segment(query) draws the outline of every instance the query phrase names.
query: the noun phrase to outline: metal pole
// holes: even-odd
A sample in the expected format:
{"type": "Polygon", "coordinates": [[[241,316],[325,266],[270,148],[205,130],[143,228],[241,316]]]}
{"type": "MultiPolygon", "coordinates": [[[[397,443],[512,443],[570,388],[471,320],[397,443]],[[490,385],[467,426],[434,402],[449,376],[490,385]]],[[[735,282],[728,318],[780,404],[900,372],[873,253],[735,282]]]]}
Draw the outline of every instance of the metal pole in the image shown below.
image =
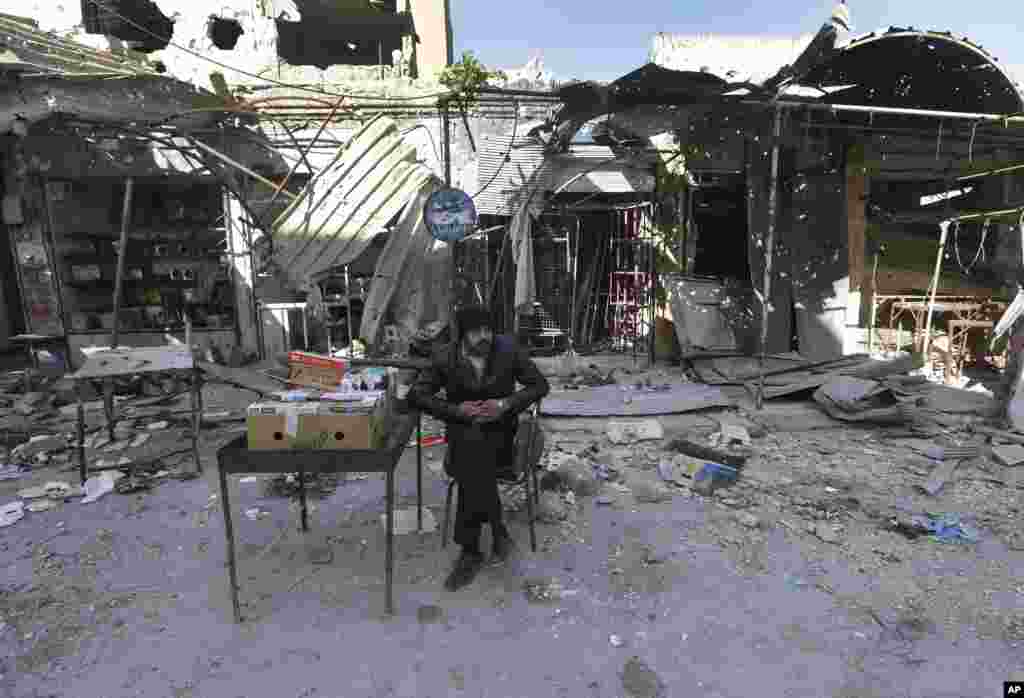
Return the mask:
{"type": "MultiPolygon", "coordinates": [[[[449,307],[450,355],[450,359],[454,362],[457,346],[456,313],[457,309],[456,284],[456,242],[449,243],[450,259],[449,265],[450,273],[449,290],[450,294],[449,307]]],[[[451,187],[451,131],[449,107],[447,101],[440,102],[442,125],[442,151],[445,187],[451,187]]]]}
{"type": "Polygon", "coordinates": [[[782,108],[776,107],[774,117],[769,194],[768,227],[765,245],[765,260],[763,284],[761,342],[759,362],[759,379],[756,403],[757,410],[763,409],[764,392],[765,366],[767,353],[768,317],[771,298],[771,280],[775,231],[777,219],[779,154],[780,148],[782,108]]]}
{"type": "Polygon", "coordinates": [[[874,340],[876,329],[878,304],[875,296],[877,292],[877,273],[879,257],[878,253],[874,254],[871,290],[872,288],[872,305],[869,325],[868,344],[868,353],[871,354],[873,350],[874,340]]]}
{"type": "Polygon", "coordinates": [[[115,280],[114,301],[114,321],[111,343],[111,348],[117,348],[119,339],[120,313],[122,300],[123,282],[128,236],[128,228],[130,224],[131,211],[133,196],[134,181],[132,177],[128,177],[125,182],[125,190],[123,201],[121,227],[115,280]]]}
{"type": "Polygon", "coordinates": [[[955,119],[1004,123],[1024,123],[1024,116],[1018,115],[1006,115],[918,109],[856,105],[793,101],[776,101],[769,103],[756,100],[741,100],[740,104],[755,106],[772,106],[777,109],[782,108],[809,109],[834,112],[855,112],[862,113],[928,117],[932,118],[955,119]]]}
{"type": "Polygon", "coordinates": [[[351,359],[353,355],[353,322],[351,306],[351,293],[350,282],[349,265],[345,265],[344,269],[344,273],[346,300],[347,328],[348,342],[348,355],[351,359]]]}
{"type": "MultiPolygon", "coordinates": [[[[275,192],[279,190],[279,185],[262,176],[202,142],[194,138],[189,138],[191,142],[202,150],[229,165],[244,173],[267,186],[275,192]]],[[[293,201],[299,198],[299,196],[280,188],[280,193],[293,201]]]]}
{"type": "Polygon", "coordinates": [[[950,221],[945,221],[940,224],[940,239],[931,284],[925,329],[925,334],[922,347],[922,356],[926,365],[928,362],[928,354],[930,346],[930,333],[935,302],[941,269],[943,255],[947,240],[948,232],[950,225],[950,221]]]}

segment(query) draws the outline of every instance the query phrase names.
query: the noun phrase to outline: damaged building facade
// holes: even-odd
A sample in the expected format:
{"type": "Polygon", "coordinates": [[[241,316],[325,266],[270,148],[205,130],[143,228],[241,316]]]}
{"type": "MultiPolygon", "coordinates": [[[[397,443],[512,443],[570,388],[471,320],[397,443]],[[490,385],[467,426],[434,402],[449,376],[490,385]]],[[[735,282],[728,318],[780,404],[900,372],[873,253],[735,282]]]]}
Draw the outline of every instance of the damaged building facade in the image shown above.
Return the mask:
{"type": "MultiPolygon", "coordinates": [[[[559,90],[562,109],[551,122],[523,137],[522,153],[536,148],[527,171],[546,169],[547,215],[573,207],[560,186],[573,177],[550,176],[568,160],[586,159],[595,148],[577,136],[584,125],[598,124],[606,161],[590,177],[631,168],[650,175],[650,184],[629,187],[631,203],[613,201],[617,193],[605,176],[603,203],[607,206],[651,205],[651,255],[678,273],[665,276],[655,264],[647,281],[634,260],[586,249],[571,265],[600,279],[595,294],[582,273],[570,282],[571,305],[599,304],[606,339],[624,335],[616,324],[617,276],[640,272],[641,283],[661,284],[654,292],[669,305],[683,351],[720,350],[779,353],[796,350],[810,360],[825,361],[847,354],[896,349],[931,350],[959,367],[965,354],[984,359],[988,334],[1015,291],[1021,260],[1020,207],[1024,201],[1020,171],[1021,145],[1016,116],[1024,105],[1017,85],[992,56],[966,39],[943,33],[894,28],[851,39],[846,36],[845,5],[817,34],[799,38],[655,36],[648,64],[608,85],[578,83],[559,90]],[[766,289],[769,314],[764,322],[761,299],[766,289]],[[944,334],[928,345],[929,327],[944,334]],[[671,160],[685,173],[673,179],[671,160]]],[[[574,315],[563,315],[560,331],[574,335],[578,346],[594,340],[574,315]]],[[[643,315],[644,295],[625,298],[650,340],[655,323],[643,315]]],[[[518,295],[517,301],[552,303],[550,290],[538,288],[518,295]]],[[[529,176],[507,182],[506,196],[523,197],[529,176]]],[[[482,203],[513,221],[514,205],[482,203]]],[[[542,211],[535,211],[533,231],[546,236],[542,211]]],[[[618,229],[619,223],[590,223],[591,230],[618,229]]],[[[576,214],[561,229],[585,225],[576,214]]]]}
{"type": "Polygon", "coordinates": [[[252,132],[244,123],[223,123],[224,101],[213,94],[162,74],[136,52],[98,51],[43,31],[30,19],[0,16],[0,38],[5,46],[0,130],[4,135],[3,245],[0,253],[3,281],[3,342],[9,350],[12,335],[34,335],[33,344],[45,344],[57,365],[76,366],[91,347],[110,346],[116,326],[123,343],[139,346],[167,343],[167,333],[183,341],[187,323],[195,343],[226,356],[242,346],[236,322],[245,297],[231,268],[232,251],[224,211],[223,165],[210,160],[198,144],[209,141],[239,165],[268,171],[284,170],[283,161],[252,143],[252,132]],[[122,293],[114,300],[119,257],[123,257],[122,293]]]}
{"type": "MultiPolygon", "coordinates": [[[[535,121],[548,117],[555,98],[483,96],[469,113],[442,117],[437,100],[446,93],[437,78],[453,59],[449,5],[441,0],[369,3],[266,2],[254,10],[251,3],[229,2],[212,14],[200,13],[175,0],[106,3],[84,0],[81,14],[72,7],[42,11],[48,27],[102,47],[128,47],[146,51],[147,57],[170,75],[228,96],[238,111],[256,116],[262,137],[287,164],[283,172],[257,171],[262,179],[243,175],[232,178],[226,207],[237,284],[249,294],[238,319],[241,344],[267,357],[290,348],[310,347],[327,352],[348,344],[353,335],[380,341],[385,323],[392,326],[387,336],[408,335],[420,324],[447,317],[449,276],[444,244],[414,254],[403,269],[416,272],[415,288],[381,295],[402,269],[384,269],[385,258],[406,259],[407,250],[388,240],[401,212],[417,193],[415,176],[394,188],[383,186],[392,175],[431,172],[429,187],[449,176],[451,185],[475,192],[478,145],[507,131],[514,120],[535,121]],[[360,151],[367,159],[358,170],[370,178],[337,185],[357,189],[375,210],[364,218],[336,217],[320,230],[287,225],[289,204],[311,179],[317,187],[332,187],[338,171],[327,172],[341,150],[379,113],[395,124],[377,133],[384,140],[360,151]],[[138,43],[140,26],[159,36],[160,16],[169,19],[174,28],[166,43],[138,43]],[[402,299],[403,307],[380,306],[391,298],[402,299]]],[[[510,78],[513,86],[546,89],[544,70],[535,62],[510,78]]],[[[306,200],[307,207],[325,194],[321,188],[306,200]]],[[[472,254],[465,264],[476,267],[472,254]]]]}

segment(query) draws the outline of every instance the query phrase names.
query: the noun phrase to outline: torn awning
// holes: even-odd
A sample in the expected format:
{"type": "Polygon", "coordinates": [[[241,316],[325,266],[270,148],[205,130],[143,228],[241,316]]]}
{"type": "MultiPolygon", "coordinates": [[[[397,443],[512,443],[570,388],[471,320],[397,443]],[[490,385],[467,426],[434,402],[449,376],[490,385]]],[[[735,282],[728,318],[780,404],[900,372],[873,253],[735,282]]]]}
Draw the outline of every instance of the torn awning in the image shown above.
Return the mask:
{"type": "Polygon", "coordinates": [[[429,168],[416,160],[416,147],[403,140],[394,121],[379,114],[365,124],[338,152],[332,162],[313,177],[301,193],[274,222],[272,228],[276,261],[288,276],[303,282],[331,268],[350,263],[362,253],[378,233],[382,232],[420,190],[437,182],[437,178],[429,168]]]}

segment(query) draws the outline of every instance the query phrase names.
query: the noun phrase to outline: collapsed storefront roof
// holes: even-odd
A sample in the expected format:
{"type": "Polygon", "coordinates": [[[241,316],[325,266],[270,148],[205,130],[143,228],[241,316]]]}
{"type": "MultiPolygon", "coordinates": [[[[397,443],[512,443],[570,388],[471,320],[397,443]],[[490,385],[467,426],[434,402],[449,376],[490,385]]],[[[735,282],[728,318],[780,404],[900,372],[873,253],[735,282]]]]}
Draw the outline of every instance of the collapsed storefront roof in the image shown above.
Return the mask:
{"type": "Polygon", "coordinates": [[[69,76],[75,75],[136,76],[158,74],[156,67],[142,59],[140,55],[127,51],[119,53],[98,50],[60,37],[56,34],[40,31],[37,22],[32,19],[0,14],[0,70],[10,71],[14,70],[24,75],[69,76]]]}
{"type": "Polygon", "coordinates": [[[838,46],[835,32],[826,25],[817,35],[796,39],[763,39],[739,37],[676,37],[659,33],[654,40],[651,62],[607,85],[585,82],[567,86],[558,93],[565,105],[554,120],[558,145],[564,148],[581,125],[596,116],[652,105],[668,111],[696,105],[726,103],[739,97],[767,101],[783,96],[813,104],[837,104],[1009,115],[1024,111],[1024,97],[1011,76],[982,48],[953,34],[896,28],[863,36],[838,46]]]}

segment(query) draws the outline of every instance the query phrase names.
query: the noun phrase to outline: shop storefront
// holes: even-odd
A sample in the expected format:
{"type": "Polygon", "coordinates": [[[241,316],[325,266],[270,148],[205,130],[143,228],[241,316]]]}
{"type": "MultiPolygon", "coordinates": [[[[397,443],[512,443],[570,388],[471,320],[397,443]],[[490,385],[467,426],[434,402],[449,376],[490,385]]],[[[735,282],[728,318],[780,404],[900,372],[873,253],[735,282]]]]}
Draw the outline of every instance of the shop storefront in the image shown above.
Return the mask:
{"type": "MultiPolygon", "coordinates": [[[[223,187],[216,178],[191,174],[134,174],[125,256],[118,344],[137,346],[166,345],[168,333],[183,341],[187,319],[191,323],[193,343],[229,354],[237,342],[237,306],[225,220],[223,187]]],[[[24,309],[26,332],[62,339],[71,364],[79,363],[83,348],[109,346],[114,323],[114,293],[127,178],[100,166],[95,177],[66,165],[26,179],[19,203],[5,214],[24,309]]],[[[30,142],[24,153],[31,158],[30,142]]]]}

